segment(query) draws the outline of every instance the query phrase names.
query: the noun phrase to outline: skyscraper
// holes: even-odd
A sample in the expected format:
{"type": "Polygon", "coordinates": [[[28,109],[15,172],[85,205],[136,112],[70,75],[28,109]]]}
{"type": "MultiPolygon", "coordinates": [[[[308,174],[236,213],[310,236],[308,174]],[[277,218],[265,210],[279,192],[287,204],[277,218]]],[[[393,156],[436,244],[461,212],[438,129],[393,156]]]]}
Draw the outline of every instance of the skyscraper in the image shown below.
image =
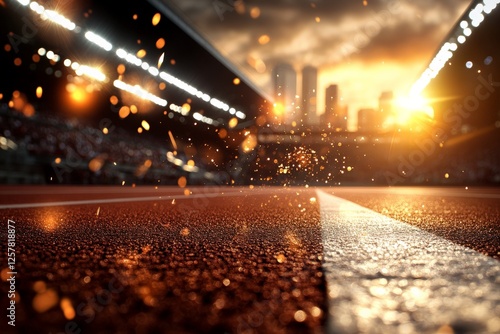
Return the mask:
{"type": "Polygon", "coordinates": [[[347,106],[341,106],[340,103],[339,92],[338,85],[333,84],[327,87],[325,94],[325,112],[323,121],[327,124],[330,129],[342,131],[347,131],[347,106]]]}
{"type": "Polygon", "coordinates": [[[376,127],[380,129],[382,128],[384,123],[388,117],[392,117],[394,113],[394,96],[392,91],[386,91],[382,92],[379,98],[379,109],[375,117],[374,122],[376,123],[376,127]]]}
{"type": "Polygon", "coordinates": [[[304,124],[309,125],[319,125],[319,118],[316,107],[317,103],[317,69],[311,66],[307,66],[303,68],[302,75],[302,119],[304,124]]]}
{"type": "Polygon", "coordinates": [[[279,122],[286,125],[290,125],[294,122],[299,123],[300,119],[300,114],[297,110],[295,102],[297,91],[297,76],[293,67],[289,64],[281,63],[274,68],[272,73],[273,77],[272,80],[274,88],[274,95],[276,106],[277,117],[279,122]]]}
{"type": "Polygon", "coordinates": [[[325,99],[325,112],[326,120],[329,122],[333,122],[335,114],[336,114],[338,109],[339,103],[339,98],[338,85],[331,85],[326,88],[325,99]]]}

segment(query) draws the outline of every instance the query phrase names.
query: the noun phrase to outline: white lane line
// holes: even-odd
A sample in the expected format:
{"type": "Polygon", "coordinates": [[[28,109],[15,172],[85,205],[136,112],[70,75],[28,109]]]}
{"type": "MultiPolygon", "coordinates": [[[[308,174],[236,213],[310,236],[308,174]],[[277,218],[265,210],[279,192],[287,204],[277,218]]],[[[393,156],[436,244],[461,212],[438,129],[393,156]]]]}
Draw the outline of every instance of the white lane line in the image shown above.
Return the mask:
{"type": "MultiPolygon", "coordinates": [[[[0,195],[40,195],[49,194],[53,195],[70,194],[112,194],[128,192],[131,193],[151,193],[156,192],[160,196],[166,193],[170,195],[177,195],[182,194],[178,187],[173,187],[166,186],[155,189],[151,187],[140,187],[136,188],[124,187],[117,187],[113,186],[107,187],[80,186],[70,187],[46,187],[42,186],[41,188],[25,189],[15,189],[7,190],[0,188],[0,195]]],[[[190,187],[190,189],[195,191],[201,189],[213,190],[221,192],[233,192],[240,191],[240,188],[236,188],[211,186],[212,187],[190,187]]]]}
{"type": "Polygon", "coordinates": [[[0,209],[15,209],[34,208],[58,206],[84,205],[93,204],[127,203],[132,202],[161,201],[174,200],[172,199],[180,200],[184,200],[204,198],[227,197],[242,196],[242,193],[231,192],[229,193],[214,193],[194,194],[187,196],[183,195],[153,196],[143,197],[121,198],[102,199],[86,200],[65,201],[53,202],[24,203],[20,204],[12,204],[0,205],[0,209]]]}
{"type": "Polygon", "coordinates": [[[399,195],[422,196],[454,197],[465,198],[497,199],[500,199],[500,194],[496,193],[483,193],[475,192],[472,190],[465,190],[462,188],[440,189],[442,188],[396,188],[378,187],[374,188],[366,187],[361,188],[342,188],[337,191],[338,194],[346,193],[384,195],[399,195]]]}
{"type": "Polygon", "coordinates": [[[327,333],[437,333],[500,333],[500,262],[405,223],[387,217],[353,203],[318,190],[317,194],[320,204],[324,250],[323,267],[327,284],[329,308],[327,333]]]}

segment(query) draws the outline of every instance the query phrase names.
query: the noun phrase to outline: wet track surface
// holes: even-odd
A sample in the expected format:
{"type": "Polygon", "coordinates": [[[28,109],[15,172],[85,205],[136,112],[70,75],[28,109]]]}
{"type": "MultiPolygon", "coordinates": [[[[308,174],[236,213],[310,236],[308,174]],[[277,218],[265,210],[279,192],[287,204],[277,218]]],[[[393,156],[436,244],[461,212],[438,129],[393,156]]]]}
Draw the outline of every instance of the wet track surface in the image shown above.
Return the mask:
{"type": "MultiPolygon", "coordinates": [[[[337,244],[357,238],[368,230],[363,219],[378,221],[369,212],[351,216],[359,220],[355,223],[345,211],[322,214],[316,189],[248,188],[193,188],[188,197],[178,188],[70,188],[46,188],[15,187],[0,189],[1,222],[11,219],[16,222],[16,330],[2,322],[0,328],[7,333],[306,333],[345,332],[353,326],[328,327],[329,317],[336,319],[344,311],[332,312],[332,300],[352,304],[363,298],[362,286],[386,305],[406,294],[400,278],[391,281],[388,273],[377,269],[382,275],[358,281],[356,274],[347,272],[361,262],[353,258],[364,251],[362,245],[348,248],[351,255],[338,257],[337,244]],[[380,279],[402,293],[398,296],[381,296],[380,279]],[[332,272],[336,290],[332,296],[332,272]],[[332,220],[325,226],[325,218],[332,220]],[[359,290],[359,295],[348,295],[359,290]]],[[[323,190],[410,224],[459,245],[468,246],[491,257],[481,257],[461,248],[451,253],[471,255],[483,273],[460,288],[490,297],[474,296],[482,300],[472,312],[481,312],[480,319],[500,316],[500,297],[487,291],[500,291],[498,261],[494,260],[500,249],[500,197],[497,190],[479,190],[457,195],[457,190],[422,189],[392,190],[376,188],[341,188],[323,190]]],[[[383,333],[370,325],[392,326],[394,313],[411,315],[398,320],[398,325],[421,321],[409,307],[403,310],[382,308],[366,316],[371,322],[363,322],[351,332],[383,333]]],[[[494,320],[448,328],[446,323],[424,326],[427,332],[479,333],[500,329],[500,321],[494,320]]],[[[414,254],[422,254],[419,264],[433,263],[435,255],[429,256],[424,242],[414,254]]],[[[419,276],[408,292],[423,291],[428,287],[425,276],[419,276]]],[[[6,242],[2,242],[2,283],[7,277],[6,242]]],[[[378,302],[362,306],[365,313],[355,314],[359,319],[372,307],[377,308],[378,302]]],[[[460,277],[462,266],[458,265],[451,278],[460,277]]],[[[372,253],[384,259],[383,250],[374,248],[372,253]]],[[[395,333],[420,327],[396,327],[395,333]]],[[[8,300],[2,297],[1,309],[6,310],[8,300]]],[[[8,285],[3,283],[1,294],[7,295],[8,285]]],[[[450,282],[443,278],[439,281],[443,288],[450,282]]],[[[406,228],[397,233],[414,233],[406,228]]],[[[6,241],[5,227],[0,234],[6,241]]],[[[369,233],[379,233],[378,227],[369,233]]]]}
{"type": "Polygon", "coordinates": [[[405,222],[472,249],[500,260],[500,193],[498,189],[490,188],[467,189],[462,188],[390,188],[386,189],[380,188],[339,188],[329,193],[354,202],[392,218],[405,222]]]}
{"type": "Polygon", "coordinates": [[[15,209],[2,211],[2,217],[17,221],[17,287],[21,300],[18,307],[16,331],[25,332],[60,333],[70,328],[69,332],[98,333],[123,332],[151,333],[156,332],[180,333],[184,332],[241,333],[257,330],[264,332],[317,332],[324,320],[325,302],[325,285],[321,269],[322,248],[318,204],[310,201],[311,193],[275,191],[269,190],[247,199],[244,195],[229,197],[206,197],[132,203],[49,207],[38,209],[15,209]],[[65,307],[76,316],[70,321],[62,311],[65,307]]]}

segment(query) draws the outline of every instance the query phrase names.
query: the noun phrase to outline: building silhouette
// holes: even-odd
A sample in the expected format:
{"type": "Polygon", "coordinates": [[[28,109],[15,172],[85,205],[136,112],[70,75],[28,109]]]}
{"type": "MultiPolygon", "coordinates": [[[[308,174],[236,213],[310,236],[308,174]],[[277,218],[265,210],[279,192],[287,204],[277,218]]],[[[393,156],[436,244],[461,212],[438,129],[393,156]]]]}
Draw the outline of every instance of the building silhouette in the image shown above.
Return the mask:
{"type": "Polygon", "coordinates": [[[302,123],[306,125],[311,125],[315,126],[319,125],[320,121],[319,116],[317,113],[317,69],[311,66],[307,66],[303,68],[302,75],[302,123]]]}
{"type": "Polygon", "coordinates": [[[338,85],[332,84],[326,88],[325,95],[325,112],[322,120],[326,126],[327,126],[331,129],[334,129],[340,131],[347,131],[347,106],[342,106],[340,103],[339,90],[338,85]]]}
{"type": "Polygon", "coordinates": [[[382,129],[384,123],[389,117],[393,117],[395,113],[394,106],[394,96],[392,91],[386,91],[382,92],[379,98],[379,107],[374,119],[375,125],[378,129],[382,129]]]}
{"type": "Polygon", "coordinates": [[[296,104],[297,84],[297,74],[293,67],[290,64],[282,63],[275,66],[272,72],[272,79],[274,91],[274,97],[276,105],[275,109],[276,111],[276,118],[277,122],[286,125],[290,125],[294,122],[299,125],[301,116],[299,110],[298,112],[296,104]]]}
{"type": "Polygon", "coordinates": [[[380,113],[374,109],[370,108],[363,108],[365,109],[360,109],[358,112],[358,131],[369,132],[373,132],[378,130],[379,128],[377,122],[376,124],[377,115],[380,113]]]}

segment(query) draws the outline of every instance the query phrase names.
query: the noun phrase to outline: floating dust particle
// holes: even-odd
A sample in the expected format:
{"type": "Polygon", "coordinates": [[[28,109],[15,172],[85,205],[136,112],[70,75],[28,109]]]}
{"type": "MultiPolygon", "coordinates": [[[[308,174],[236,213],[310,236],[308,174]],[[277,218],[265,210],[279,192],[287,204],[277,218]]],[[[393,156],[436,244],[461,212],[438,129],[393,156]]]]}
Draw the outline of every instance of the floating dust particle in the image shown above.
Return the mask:
{"type": "Polygon", "coordinates": [[[187,184],[187,178],[185,176],[181,176],[178,180],[178,182],[177,182],[179,187],[181,188],[185,188],[187,184]]]}
{"type": "Polygon", "coordinates": [[[119,75],[123,75],[124,74],[126,70],[126,66],[123,64],[119,64],[117,67],[117,72],[119,75]]]}
{"type": "Polygon", "coordinates": [[[184,195],[186,196],[190,196],[191,195],[191,191],[189,189],[185,189],[184,191],[184,195]]]}
{"type": "Polygon", "coordinates": [[[100,207],[98,207],[96,214],[96,216],[99,216],[100,212],[100,207]]]}
{"type": "Polygon", "coordinates": [[[260,16],[261,12],[259,7],[252,7],[250,11],[250,14],[251,18],[256,19],[260,16]]]}
{"type": "Polygon", "coordinates": [[[313,317],[320,317],[322,314],[322,310],[318,307],[317,306],[313,306],[312,308],[311,306],[310,312],[313,317]]]}
{"type": "Polygon", "coordinates": [[[89,162],[88,166],[89,170],[95,173],[102,169],[102,168],[104,165],[104,159],[101,157],[99,156],[94,158],[89,162]]]}
{"type": "Polygon", "coordinates": [[[270,37],[268,35],[264,34],[265,35],[261,35],[258,39],[259,44],[262,45],[268,44],[270,41],[270,37]]]}
{"type": "Polygon", "coordinates": [[[219,309],[219,310],[224,308],[225,304],[225,300],[223,298],[219,298],[214,302],[214,306],[218,309],[219,309]]]}
{"type": "Polygon", "coordinates": [[[144,119],[141,123],[141,126],[147,131],[151,130],[150,129],[150,126],[148,122],[145,120],[144,119]]]}
{"type": "Polygon", "coordinates": [[[119,116],[122,120],[123,119],[129,116],[130,112],[130,108],[127,106],[122,106],[119,111],[119,116]]]}
{"type": "Polygon", "coordinates": [[[154,26],[158,25],[161,19],[161,14],[159,13],[157,13],[153,16],[152,21],[152,25],[154,26]]]}
{"type": "MultiPolygon", "coordinates": [[[[166,44],[166,42],[164,38],[160,38],[156,41],[156,45],[157,49],[162,49],[166,44]]],[[[164,57],[164,52],[163,55],[164,57]]]]}
{"type": "Polygon", "coordinates": [[[63,298],[60,303],[61,310],[62,310],[64,315],[67,320],[73,320],[76,314],[71,302],[70,299],[66,298],[63,298]]]}
{"type": "Polygon", "coordinates": [[[173,147],[175,151],[176,150],[177,152],[178,147],[177,149],[177,144],[173,135],[171,131],[169,129],[168,134],[170,139],[173,147]]]}
{"type": "Polygon", "coordinates": [[[238,119],[234,117],[235,118],[231,118],[228,123],[229,128],[233,128],[237,126],[238,124],[238,119]]]}
{"type": "Polygon", "coordinates": [[[38,293],[42,293],[46,291],[47,288],[45,282],[43,281],[38,281],[33,284],[33,290],[38,293]]]}
{"type": "Polygon", "coordinates": [[[295,312],[294,317],[295,321],[299,322],[303,322],[305,321],[307,317],[306,313],[302,310],[299,310],[295,312]]]}
{"type": "Polygon", "coordinates": [[[142,58],[144,58],[145,57],[147,53],[146,50],[142,49],[141,48],[138,52],[137,50],[136,56],[141,59],[142,58]]]}
{"type": "Polygon", "coordinates": [[[164,61],[164,59],[165,53],[163,52],[159,58],[157,66],[158,70],[160,68],[164,61]]]}
{"type": "Polygon", "coordinates": [[[55,290],[51,289],[50,289],[46,291],[38,294],[34,297],[32,305],[34,310],[39,313],[43,313],[47,311],[56,305],[57,305],[59,299],[57,294],[55,290]]]}
{"type": "Polygon", "coordinates": [[[175,198],[174,198],[171,203],[173,205],[175,205],[176,201],[175,198]]]}
{"type": "Polygon", "coordinates": [[[187,228],[183,228],[180,233],[181,235],[185,237],[189,235],[190,233],[189,229],[187,228]]]}
{"type": "Polygon", "coordinates": [[[436,334],[454,334],[455,332],[453,328],[451,326],[447,325],[442,325],[436,332],[436,334]]]}
{"type": "Polygon", "coordinates": [[[275,257],[278,263],[282,263],[286,262],[286,258],[283,254],[279,254],[275,257]]]}
{"type": "Polygon", "coordinates": [[[230,281],[229,279],[225,278],[223,281],[223,285],[227,287],[228,286],[229,286],[231,282],[230,281]]]}
{"type": "Polygon", "coordinates": [[[0,273],[0,277],[2,281],[7,281],[7,279],[11,277],[11,276],[12,275],[8,274],[11,270],[7,267],[8,268],[4,268],[0,273]]]}

